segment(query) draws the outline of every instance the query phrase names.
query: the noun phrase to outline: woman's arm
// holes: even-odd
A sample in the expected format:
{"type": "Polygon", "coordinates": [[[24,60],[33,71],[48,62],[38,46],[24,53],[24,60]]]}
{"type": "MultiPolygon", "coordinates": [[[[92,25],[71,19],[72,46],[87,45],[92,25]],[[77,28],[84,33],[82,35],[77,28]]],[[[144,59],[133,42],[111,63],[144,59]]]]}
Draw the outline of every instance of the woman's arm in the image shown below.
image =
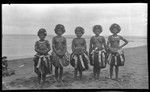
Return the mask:
{"type": "Polygon", "coordinates": [[[110,37],[108,37],[107,44],[107,48],[110,49],[110,37]]]}
{"type": "Polygon", "coordinates": [[[39,50],[38,43],[38,41],[36,42],[34,47],[36,52],[39,53],[41,53],[42,55],[43,51],[39,50]]]}
{"type": "Polygon", "coordinates": [[[64,44],[63,48],[64,47],[63,53],[66,53],[67,49],[67,42],[65,37],[64,39],[63,46],[64,44]]]}
{"type": "Polygon", "coordinates": [[[111,41],[110,43],[111,39],[109,35],[107,42],[107,50],[109,51],[113,51],[114,52],[116,50],[114,49],[109,45],[111,45],[111,41]]]}
{"type": "Polygon", "coordinates": [[[83,48],[86,52],[87,47],[85,38],[83,41],[84,41],[84,48],[83,48]]]}
{"type": "Polygon", "coordinates": [[[75,49],[74,39],[73,39],[71,47],[72,51],[73,53],[75,49]]]}
{"type": "Polygon", "coordinates": [[[51,49],[49,41],[46,41],[47,49],[46,48],[45,53],[48,53],[51,49]]]}
{"type": "Polygon", "coordinates": [[[108,49],[106,43],[104,36],[103,39],[103,44],[106,51],[108,49]]]}
{"type": "Polygon", "coordinates": [[[119,45],[119,49],[120,49],[129,43],[128,42],[128,41],[121,36],[120,35],[120,39],[124,41],[124,44],[120,46],[119,45]]]}
{"type": "Polygon", "coordinates": [[[55,39],[53,36],[52,42],[52,46],[53,52],[57,53],[55,52],[57,52],[55,48],[55,44],[56,46],[55,42],[56,44],[55,39]]]}
{"type": "Polygon", "coordinates": [[[93,45],[92,44],[93,40],[92,42],[92,38],[91,36],[89,48],[89,53],[93,52],[92,51],[93,45]]]}

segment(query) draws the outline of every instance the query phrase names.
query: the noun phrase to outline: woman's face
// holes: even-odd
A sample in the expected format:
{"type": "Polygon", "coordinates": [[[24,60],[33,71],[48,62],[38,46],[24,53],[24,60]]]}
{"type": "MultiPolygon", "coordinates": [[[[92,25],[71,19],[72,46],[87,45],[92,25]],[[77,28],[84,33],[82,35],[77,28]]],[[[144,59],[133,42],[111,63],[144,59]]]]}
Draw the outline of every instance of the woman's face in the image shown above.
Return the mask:
{"type": "Polygon", "coordinates": [[[113,34],[117,34],[119,30],[117,28],[113,28],[112,31],[113,34]]]}
{"type": "Polygon", "coordinates": [[[99,35],[102,31],[99,29],[94,29],[94,33],[97,35],[99,35]]]}
{"type": "Polygon", "coordinates": [[[57,34],[61,36],[63,34],[63,30],[61,29],[57,29],[57,34]]]}
{"type": "Polygon", "coordinates": [[[44,35],[46,34],[43,33],[39,34],[39,36],[40,40],[44,40],[46,36],[44,35]]]}
{"type": "Polygon", "coordinates": [[[81,31],[77,31],[76,34],[77,37],[81,37],[83,35],[81,31]]]}
{"type": "Polygon", "coordinates": [[[6,58],[1,59],[4,61],[6,61],[6,58]]]}

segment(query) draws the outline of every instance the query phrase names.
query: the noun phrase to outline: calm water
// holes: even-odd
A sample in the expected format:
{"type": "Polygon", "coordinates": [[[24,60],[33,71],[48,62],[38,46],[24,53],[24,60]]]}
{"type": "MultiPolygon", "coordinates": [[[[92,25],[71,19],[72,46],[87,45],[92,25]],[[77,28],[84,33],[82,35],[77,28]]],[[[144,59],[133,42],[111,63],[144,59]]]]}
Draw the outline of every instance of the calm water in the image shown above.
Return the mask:
{"type": "MultiPolygon", "coordinates": [[[[8,60],[12,59],[25,58],[29,57],[33,57],[35,53],[34,49],[34,45],[35,43],[39,38],[37,36],[29,35],[3,35],[2,42],[2,56],[4,56],[4,55],[8,57],[8,60]]],[[[123,48],[137,47],[138,46],[147,45],[147,38],[130,37],[125,37],[129,42],[129,44],[123,48]]],[[[67,48],[70,53],[71,51],[71,45],[72,39],[76,36],[66,36],[67,40],[67,46],[68,46],[67,48]]],[[[87,47],[88,49],[89,45],[90,36],[86,36],[87,47]]],[[[51,43],[51,41],[53,36],[47,36],[46,39],[50,41],[50,45],[51,43]]],[[[107,41],[107,38],[106,39],[107,41]]]]}

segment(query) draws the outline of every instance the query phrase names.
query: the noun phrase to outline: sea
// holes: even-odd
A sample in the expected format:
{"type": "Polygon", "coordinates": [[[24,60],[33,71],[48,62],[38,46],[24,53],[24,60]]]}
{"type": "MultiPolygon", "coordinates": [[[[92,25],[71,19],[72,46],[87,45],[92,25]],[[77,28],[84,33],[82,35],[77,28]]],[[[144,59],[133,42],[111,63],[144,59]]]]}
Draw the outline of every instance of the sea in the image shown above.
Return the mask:
{"type": "MultiPolygon", "coordinates": [[[[2,56],[7,56],[8,61],[9,60],[25,58],[29,58],[34,56],[36,52],[35,53],[34,48],[35,42],[39,40],[38,36],[34,35],[3,35],[2,38],[2,56]]],[[[123,37],[129,41],[129,43],[123,48],[131,48],[141,46],[147,45],[147,37],[143,37],[129,36],[127,36],[123,37]]],[[[66,37],[67,41],[67,48],[68,52],[72,53],[71,52],[71,44],[74,37],[75,39],[75,36],[73,35],[63,35],[66,37]]],[[[87,49],[89,48],[89,44],[91,36],[82,36],[86,39],[87,49]]],[[[49,41],[51,46],[52,46],[52,38],[55,36],[53,35],[49,35],[45,38],[49,41]]],[[[107,40],[107,35],[106,37],[106,42],[107,40]]],[[[122,44],[123,44],[123,42],[119,43],[122,44]]]]}

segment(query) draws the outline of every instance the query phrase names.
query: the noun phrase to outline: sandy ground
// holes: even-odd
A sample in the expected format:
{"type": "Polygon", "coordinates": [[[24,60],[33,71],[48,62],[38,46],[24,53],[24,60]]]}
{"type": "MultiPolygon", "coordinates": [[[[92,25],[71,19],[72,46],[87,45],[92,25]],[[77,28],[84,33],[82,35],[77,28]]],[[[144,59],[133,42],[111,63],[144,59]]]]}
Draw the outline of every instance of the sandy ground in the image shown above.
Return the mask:
{"type": "MultiPolygon", "coordinates": [[[[73,67],[70,65],[64,68],[63,80],[63,84],[58,84],[54,79],[54,73],[50,75],[47,75],[47,77],[45,85],[44,84],[43,89],[149,89],[148,80],[148,67],[147,50],[147,46],[143,46],[141,47],[140,47],[124,49],[126,59],[125,66],[119,68],[119,79],[118,81],[109,79],[109,65],[104,69],[101,70],[100,80],[94,80],[93,77],[92,66],[89,67],[91,68],[87,71],[83,72],[83,76],[82,80],[74,80],[73,77],[73,67]]],[[[28,58],[26,59],[12,60],[8,62],[9,68],[14,69],[16,70],[16,74],[8,77],[4,77],[2,78],[3,86],[3,90],[10,89],[10,90],[15,89],[41,89],[37,82],[37,78],[35,73],[33,71],[33,63],[32,58],[28,58]]]]}

